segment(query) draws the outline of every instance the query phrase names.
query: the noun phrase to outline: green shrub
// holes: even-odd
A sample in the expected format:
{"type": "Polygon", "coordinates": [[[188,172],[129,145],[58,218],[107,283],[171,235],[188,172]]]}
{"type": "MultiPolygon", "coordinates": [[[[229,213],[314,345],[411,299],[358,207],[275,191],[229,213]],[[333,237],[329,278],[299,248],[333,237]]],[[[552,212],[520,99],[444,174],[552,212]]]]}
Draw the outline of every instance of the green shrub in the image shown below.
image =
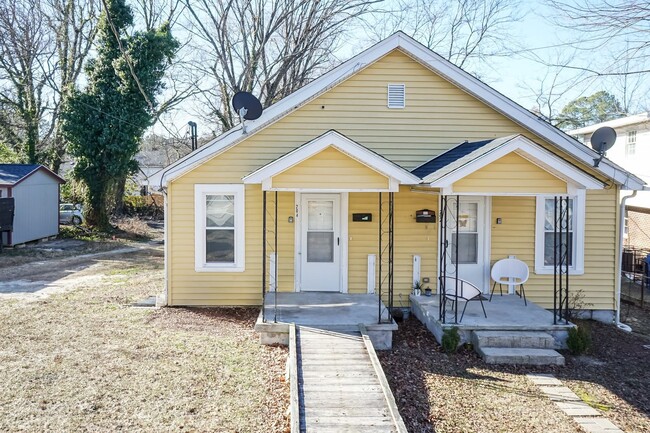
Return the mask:
{"type": "Polygon", "coordinates": [[[453,327],[448,329],[444,330],[442,338],[442,347],[444,352],[449,353],[455,353],[460,343],[460,337],[459,332],[457,327],[453,327]]]}
{"type": "Polygon", "coordinates": [[[591,348],[591,338],[589,330],[584,326],[580,326],[573,328],[569,329],[567,341],[567,346],[570,352],[574,355],[579,355],[584,353],[591,348]]]}

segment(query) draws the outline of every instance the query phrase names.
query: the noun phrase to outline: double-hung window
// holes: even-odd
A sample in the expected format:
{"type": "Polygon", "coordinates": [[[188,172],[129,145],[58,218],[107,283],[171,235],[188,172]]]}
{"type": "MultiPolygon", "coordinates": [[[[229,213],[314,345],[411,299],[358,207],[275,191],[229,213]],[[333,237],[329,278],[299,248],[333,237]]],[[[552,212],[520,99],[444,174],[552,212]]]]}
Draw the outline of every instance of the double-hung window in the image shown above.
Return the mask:
{"type": "Polygon", "coordinates": [[[555,245],[568,245],[571,253],[569,259],[569,274],[584,274],[584,246],[585,202],[586,196],[584,190],[579,190],[577,195],[569,198],[568,221],[568,236],[566,227],[558,227],[558,235],[555,234],[556,225],[555,214],[555,196],[543,196],[537,197],[536,212],[535,263],[535,273],[540,274],[553,274],[556,256],[555,245]]]}
{"type": "Polygon", "coordinates": [[[200,272],[240,272],[244,270],[244,246],[245,242],[244,231],[244,185],[236,184],[201,184],[195,186],[195,271],[200,272]]]}
{"type": "Polygon", "coordinates": [[[636,152],[637,134],[637,130],[632,130],[634,131],[628,131],[627,133],[627,137],[625,150],[626,156],[630,157],[635,156],[636,152]]]}

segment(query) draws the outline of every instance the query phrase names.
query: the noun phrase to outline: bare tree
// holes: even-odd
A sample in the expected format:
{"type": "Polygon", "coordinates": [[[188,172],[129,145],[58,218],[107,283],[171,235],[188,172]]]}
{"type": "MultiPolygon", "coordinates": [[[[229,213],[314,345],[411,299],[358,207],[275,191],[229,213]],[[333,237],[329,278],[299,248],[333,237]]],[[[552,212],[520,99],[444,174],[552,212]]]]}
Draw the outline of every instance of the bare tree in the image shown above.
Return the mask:
{"type": "Polygon", "coordinates": [[[46,28],[45,17],[40,11],[40,0],[20,0],[22,1],[0,3],[0,109],[0,133],[3,139],[31,164],[37,162],[37,147],[41,138],[49,135],[50,131],[42,131],[44,121],[49,102],[44,91],[52,75],[49,65],[54,54],[52,39],[46,28]]]}
{"type": "Polygon", "coordinates": [[[235,91],[252,91],[259,95],[263,106],[268,106],[307,83],[326,67],[331,66],[332,54],[352,21],[368,12],[372,4],[380,0],[324,0],[318,1],[298,0],[185,0],[189,18],[187,29],[193,36],[195,50],[201,54],[195,63],[196,70],[208,78],[200,90],[212,116],[217,118],[223,130],[231,128],[237,121],[229,102],[235,91]]]}
{"type": "Polygon", "coordinates": [[[365,25],[370,38],[376,42],[400,29],[461,68],[465,67],[468,62],[474,59],[482,59],[506,52],[505,46],[509,36],[509,26],[521,18],[518,7],[518,1],[500,0],[454,0],[446,1],[424,0],[396,0],[391,8],[375,11],[365,25]]]}
{"type": "Polygon", "coordinates": [[[607,62],[601,57],[599,61],[587,66],[581,65],[570,65],[569,67],[586,71],[596,76],[609,76],[646,74],[650,72],[647,61],[650,57],[650,2],[642,0],[579,0],[575,1],[547,0],[548,4],[557,12],[551,19],[553,23],[568,29],[580,29],[579,34],[584,35],[571,42],[573,46],[594,52],[602,52],[606,48],[611,50],[614,45],[615,51],[607,62]],[[629,68],[629,60],[626,68],[620,68],[622,59],[636,59],[636,64],[634,68],[629,68]]]}
{"type": "Polygon", "coordinates": [[[137,23],[142,25],[145,30],[152,30],[159,27],[163,23],[168,22],[172,29],[183,8],[184,3],[183,0],[132,0],[132,7],[134,14],[137,23]]]}
{"type": "Polygon", "coordinates": [[[62,137],[59,129],[58,116],[59,110],[66,97],[68,89],[77,82],[83,71],[85,61],[92,48],[96,33],[99,8],[98,0],[44,0],[42,13],[46,18],[48,30],[54,37],[56,55],[49,67],[54,71],[50,76],[49,84],[53,92],[53,106],[50,121],[54,130],[54,134],[49,147],[49,165],[54,171],[58,172],[66,151],[65,141],[62,137]]]}

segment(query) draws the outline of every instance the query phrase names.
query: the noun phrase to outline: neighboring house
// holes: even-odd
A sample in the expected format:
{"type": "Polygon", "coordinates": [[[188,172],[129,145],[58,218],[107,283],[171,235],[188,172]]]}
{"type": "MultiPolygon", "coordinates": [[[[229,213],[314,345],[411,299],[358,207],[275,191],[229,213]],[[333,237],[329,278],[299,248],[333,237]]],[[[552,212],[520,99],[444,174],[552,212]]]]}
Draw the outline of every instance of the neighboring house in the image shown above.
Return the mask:
{"type": "MultiPolygon", "coordinates": [[[[598,129],[605,126],[613,128],[617,134],[617,138],[613,147],[607,151],[607,158],[629,171],[641,177],[646,183],[650,183],[650,113],[647,112],[592,125],[567,132],[586,145],[590,145],[591,134],[598,129]]],[[[625,245],[634,248],[650,249],[650,191],[639,191],[636,197],[631,198],[626,201],[626,226],[625,245]]]]}
{"type": "Polygon", "coordinates": [[[3,245],[15,245],[56,235],[59,233],[59,189],[64,180],[44,166],[32,164],[0,164],[0,198],[14,197],[15,201],[15,207],[13,231],[9,233],[4,233],[2,239],[3,245]]]}
{"type": "Polygon", "coordinates": [[[646,250],[650,254],[650,208],[646,207],[626,206],[624,244],[627,247],[639,250],[646,250]]]}
{"type": "Polygon", "coordinates": [[[449,270],[457,260],[461,275],[489,293],[491,264],[511,254],[526,262],[532,274],[525,289],[529,300],[551,309],[554,300],[553,215],[554,197],[571,197],[571,226],[570,291],[581,290],[585,302],[611,318],[616,305],[616,291],[619,262],[619,196],[623,190],[641,190],[645,182],[605,159],[598,168],[592,167],[596,153],[400,32],[378,43],[265,110],[259,120],[248,122],[246,135],[238,126],[165,169],[162,182],[166,189],[166,305],[261,305],[263,289],[290,292],[327,291],[354,294],[374,293],[380,284],[392,284],[395,296],[407,299],[415,279],[426,282],[435,290],[443,262],[449,270]],[[452,225],[441,234],[441,220],[457,216],[455,208],[441,209],[441,198],[460,198],[458,234],[452,225]],[[451,249],[458,245],[459,258],[439,258],[442,235],[451,249]],[[393,265],[391,276],[384,277],[390,259],[393,265]]]}

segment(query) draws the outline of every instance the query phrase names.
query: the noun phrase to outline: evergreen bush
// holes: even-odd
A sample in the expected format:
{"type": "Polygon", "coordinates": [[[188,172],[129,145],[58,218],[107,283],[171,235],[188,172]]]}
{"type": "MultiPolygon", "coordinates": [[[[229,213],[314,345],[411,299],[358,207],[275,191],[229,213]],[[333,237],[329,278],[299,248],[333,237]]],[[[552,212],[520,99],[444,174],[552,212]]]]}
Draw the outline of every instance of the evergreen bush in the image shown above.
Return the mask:
{"type": "Polygon", "coordinates": [[[460,343],[460,337],[459,332],[457,327],[454,327],[447,329],[443,332],[442,341],[442,347],[444,352],[449,353],[455,353],[460,343]]]}
{"type": "Polygon", "coordinates": [[[591,347],[591,337],[588,329],[584,326],[581,326],[569,329],[567,341],[567,346],[570,352],[574,355],[580,355],[588,351],[591,347]]]}

